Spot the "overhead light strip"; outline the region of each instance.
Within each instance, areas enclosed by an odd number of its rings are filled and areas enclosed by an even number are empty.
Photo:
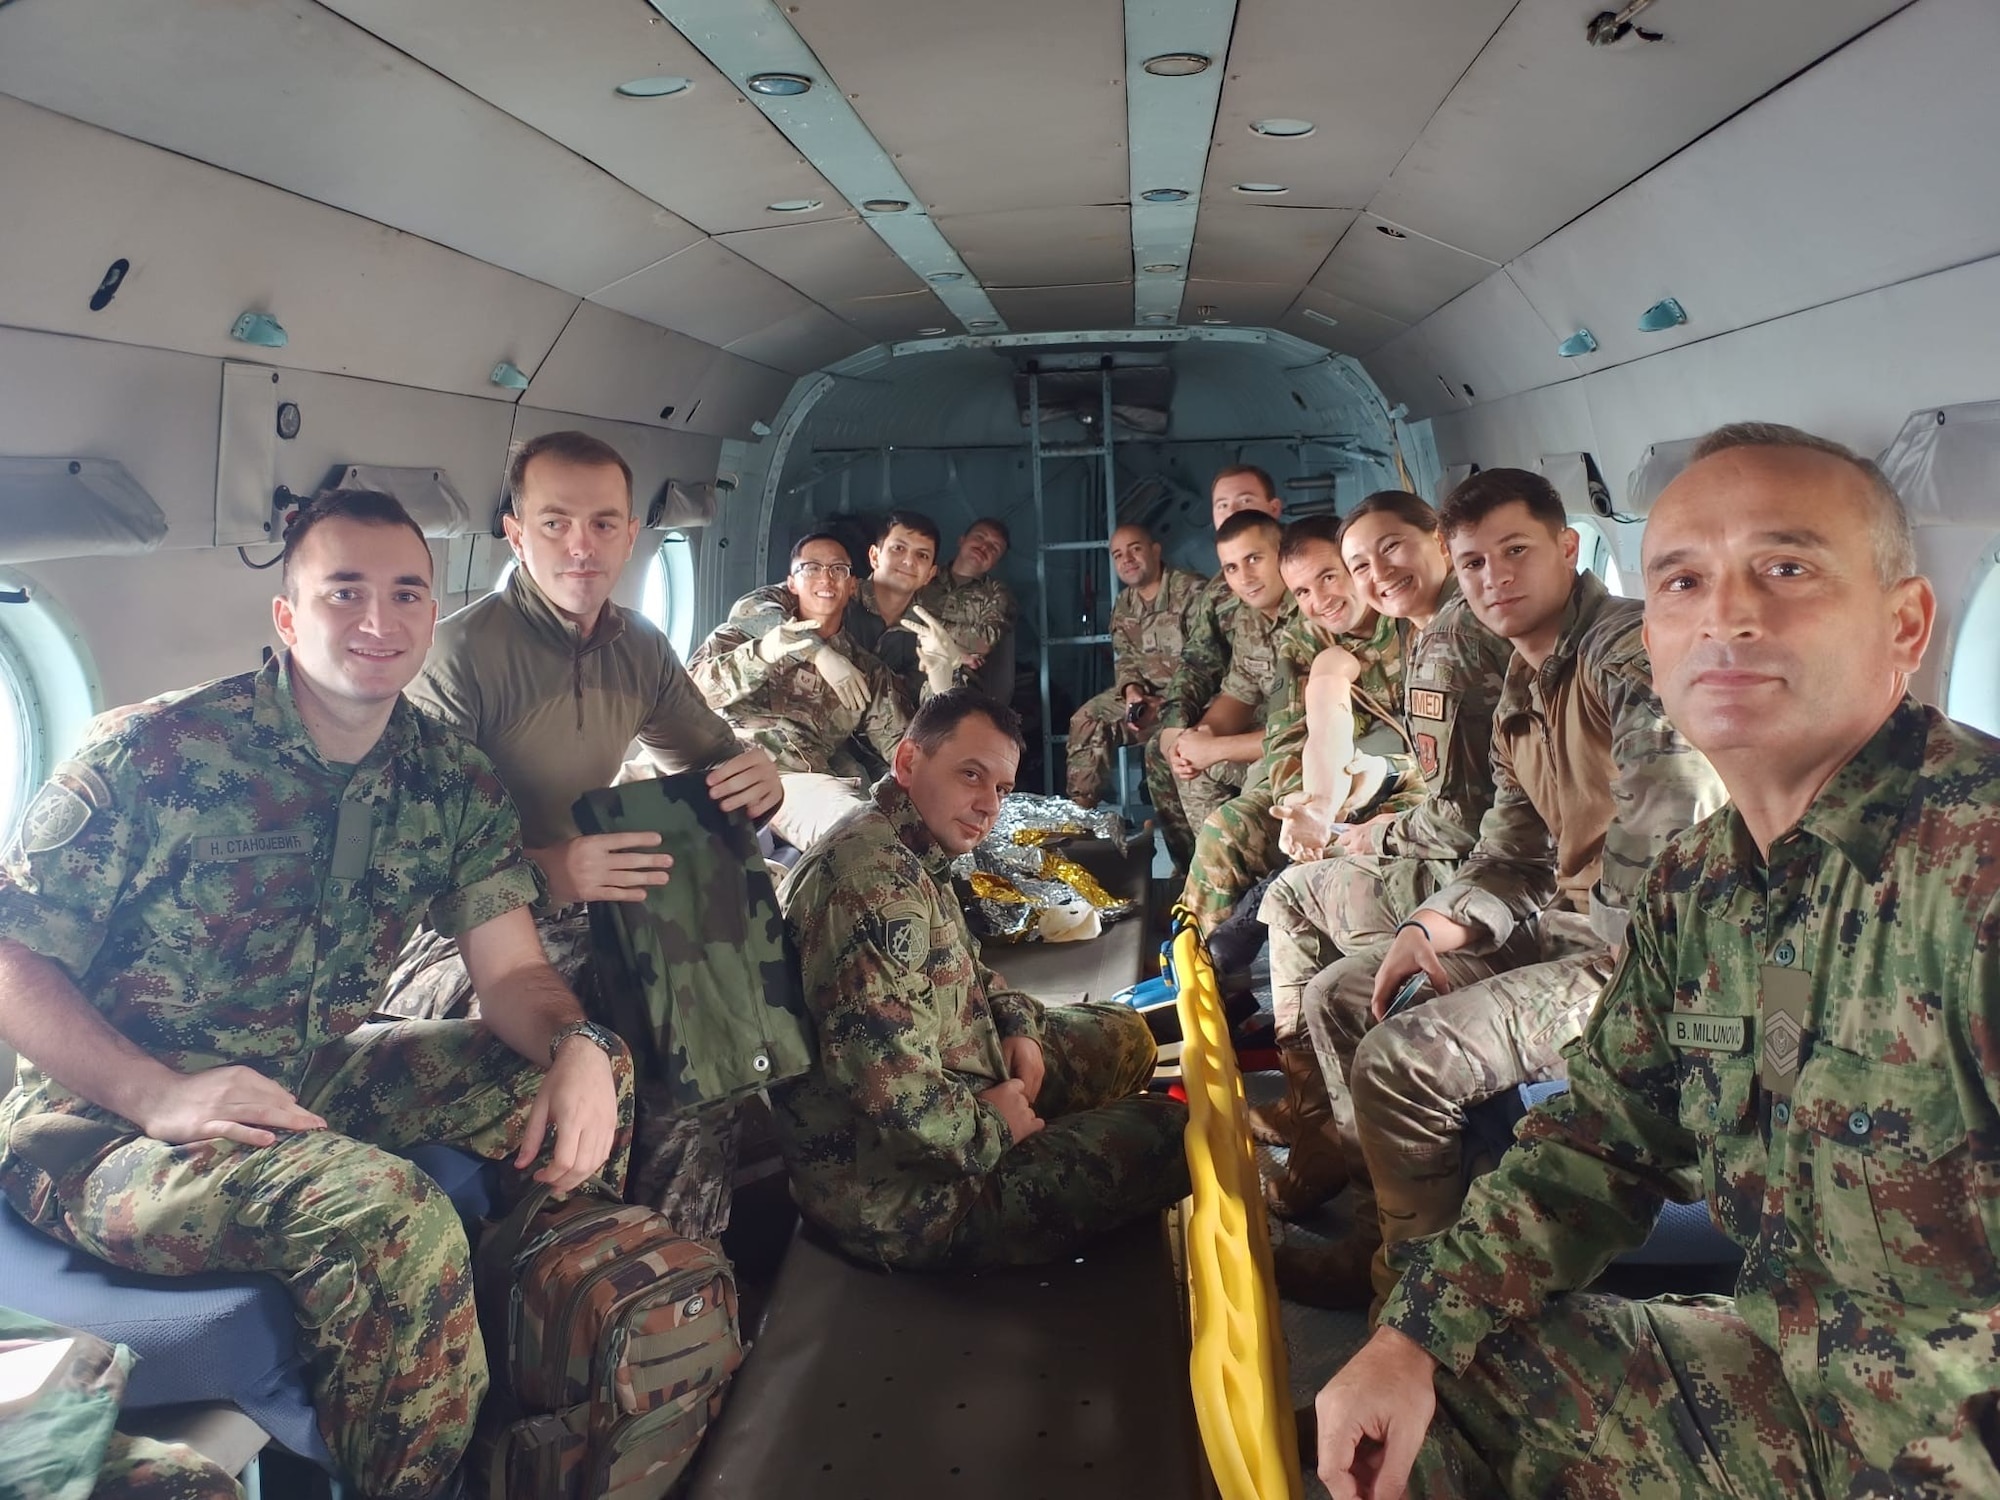
[[[990,333],[1006,328],[983,287],[930,218],[921,201],[781,9],[769,0],[649,0],[650,4],[771,120],[800,154],[856,208],[862,218],[969,332]],[[806,80],[803,92],[784,80]]]
[[[1177,323],[1186,290],[1208,153],[1213,136],[1237,0],[1124,0],[1135,323],[1154,327]],[[1183,61],[1149,72],[1148,60],[1209,58],[1209,66],[1191,73]]]

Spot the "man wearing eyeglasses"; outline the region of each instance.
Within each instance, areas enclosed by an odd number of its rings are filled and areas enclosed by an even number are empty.
[[[776,835],[804,849],[858,801],[858,788],[887,768],[911,711],[901,682],[880,659],[857,644],[845,629],[846,610],[856,591],[850,555],[831,533],[815,532],[795,543],[783,588],[766,594],[782,619],[761,629],[750,620],[732,620],[717,628],[690,658],[690,670],[708,703],[741,737],[766,749],[779,767],[786,801],[771,825]],[[877,763],[866,762],[865,751],[872,751]]]

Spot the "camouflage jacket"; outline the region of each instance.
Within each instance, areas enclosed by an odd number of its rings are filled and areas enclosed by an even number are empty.
[[[1733,1307],[1780,1361],[1826,1493],[1845,1495],[1862,1465],[1885,1471],[1909,1443],[1981,1425],[2000,1382],[2000,866],[2000,743],[1906,698],[1764,858],[1732,806],[1670,841],[1643,883],[1620,968],[1569,1058],[1570,1093],[1533,1111],[1498,1169],[1475,1183],[1456,1227],[1417,1244],[1382,1317],[1456,1371],[1502,1322],[1532,1316],[1551,1295],[1589,1283],[1616,1254],[1645,1240],[1662,1198],[1707,1202],[1712,1219],[1745,1251]]]
[[[717,628],[690,658],[689,671],[708,702],[742,737],[762,746],[784,771],[856,775],[861,767],[848,743],[854,735],[862,737],[886,765],[902,735],[910,713],[901,682],[875,657],[859,647],[843,629],[825,643],[867,676],[871,692],[869,703],[859,713],[846,707],[813,664],[811,650],[787,656],[771,665],[758,653],[759,633],[733,621]]]
[[[1430,794],[1420,805],[1398,814],[1382,836],[1381,853],[1441,862],[1463,860],[1477,843],[1479,826],[1493,799],[1493,774],[1490,759],[1493,719],[1512,652],[1507,642],[1478,623],[1452,575],[1446,581],[1437,613],[1423,629],[1412,632],[1407,621],[1398,623],[1405,645],[1404,705],[1407,731]]]
[[[1398,780],[1398,789],[1384,804],[1384,810],[1398,812],[1421,801],[1425,790],[1403,723],[1403,642],[1394,619],[1371,614],[1368,634],[1342,634],[1331,641],[1354,656],[1362,669],[1353,687],[1353,733],[1357,751],[1381,755],[1390,761]],[[1303,757],[1308,735],[1305,687],[1314,661],[1329,643],[1313,622],[1298,614],[1279,640],[1280,682],[1265,720],[1264,770],[1274,802],[1303,789]]]
[[[1166,567],[1153,600],[1148,602],[1134,588],[1121,589],[1111,611],[1110,630],[1114,669],[1114,686],[1120,691],[1134,684],[1155,695],[1164,692],[1181,663],[1188,608],[1207,582],[1199,575],[1182,569]]]
[[[1298,616],[1297,604],[1288,594],[1275,620],[1244,604],[1219,575],[1206,583],[1188,607],[1182,658],[1166,691],[1160,722],[1165,727],[1186,727],[1198,723],[1217,694],[1229,694],[1258,710],[1258,723],[1263,721],[1278,679],[1277,643],[1281,632]]]
[[[491,761],[470,743],[399,701],[377,746],[355,767],[326,761],[307,734],[295,706],[286,653],[255,674],[227,678],[146,706],[62,765],[30,806],[0,874],[0,934],[60,964],[87,1000],[137,1046],[182,1073],[243,1062],[296,1092],[313,1051],[368,1020],[407,937],[423,922],[452,937],[536,899],[536,879],[521,853],[517,817]],[[23,1061],[16,1090],[0,1107],[0,1127],[44,1111],[109,1118]],[[11,1178],[14,1158],[0,1157],[0,1184]]]
[[[951,888],[947,855],[937,847],[902,787],[886,777],[873,790],[873,804],[847,817],[802,859],[784,883],[780,898],[800,954],[806,1002],[817,1028],[817,1060],[808,1078],[772,1089],[772,1104],[799,1209],[858,1258],[890,1260],[912,1242],[943,1243],[983,1189],[982,1179],[1014,1142],[999,1112],[976,1096],[1008,1078],[1000,1043],[1013,1035],[1040,1040],[1042,1007],[986,968]]]
[[[862,579],[844,613],[843,632],[862,649],[884,664],[902,686],[905,704],[914,706],[930,697],[926,676],[918,659],[916,636],[899,621],[894,626],[884,620],[876,603],[872,579]],[[748,637],[760,637],[794,612],[795,601],[783,583],[763,586],[739,598],[731,608],[728,623],[740,627]]]
[[[1609,947],[1622,943],[1631,903],[1650,863],[1667,841],[1720,807],[1726,796],[1711,766],[1674,729],[1653,689],[1639,602],[1613,598],[1595,574],[1578,574],[1555,649],[1537,672],[1515,654],[1493,722],[1494,801],[1480,825],[1479,842],[1452,884],[1423,903],[1484,931],[1470,951],[1485,952],[1504,946],[1518,923],[1553,900],[1590,915],[1593,928]]]
[[[985,656],[1016,622],[1019,607],[1007,583],[990,574],[964,582],[956,579],[942,567],[934,581],[918,594],[916,602],[948,626],[958,647],[972,654]]]

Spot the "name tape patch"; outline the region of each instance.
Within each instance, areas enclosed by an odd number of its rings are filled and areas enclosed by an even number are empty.
[[[1406,695],[1408,710],[1411,717],[1433,720],[1442,720],[1446,717],[1447,695],[1439,691],[1427,689],[1408,689]]]
[[[1743,1051],[1746,1039],[1746,1021],[1744,1017],[1727,1017],[1675,1012],[1668,1017],[1668,1040],[1675,1048],[1731,1052]]]
[[[309,830],[298,830],[198,837],[195,841],[195,858],[202,860],[229,860],[281,854],[301,854],[310,852],[313,842]]]

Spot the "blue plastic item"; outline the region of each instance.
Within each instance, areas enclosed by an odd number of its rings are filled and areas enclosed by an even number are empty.
[[[1171,1001],[1176,991],[1165,975],[1147,979],[1117,992],[1111,998],[1111,1002],[1138,1009]]]

